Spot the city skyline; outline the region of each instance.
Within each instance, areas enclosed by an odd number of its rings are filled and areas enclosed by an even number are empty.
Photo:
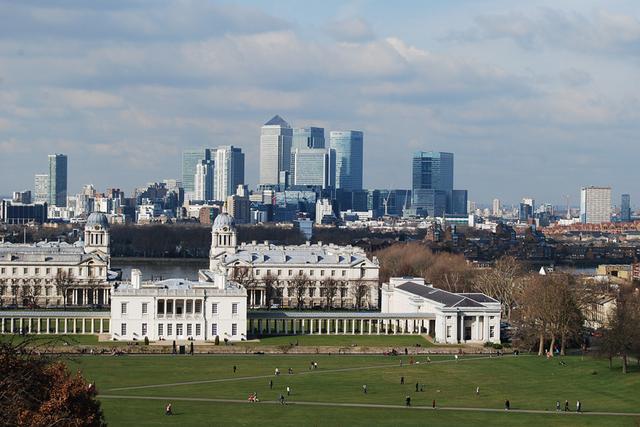
[[[131,189],[145,182],[180,177],[179,157],[184,149],[201,146],[232,145],[242,148],[246,155],[247,183],[253,188],[258,182],[259,124],[278,113],[296,127],[315,126],[331,129],[361,129],[366,135],[364,188],[411,188],[409,158],[414,151],[455,152],[458,169],[455,186],[469,189],[469,199],[488,204],[494,198],[515,204],[524,194],[562,206],[566,193],[575,207],[579,200],[579,189],[586,185],[612,186],[615,205],[623,192],[631,195],[632,204],[640,195],[629,183],[637,181],[635,167],[639,89],[628,85],[638,71],[631,47],[640,39],[637,5],[632,2],[568,2],[561,5],[543,1],[520,4],[492,0],[484,3],[465,2],[464,8],[430,2],[408,2],[405,9],[376,2],[326,3],[300,6],[290,2],[249,2],[241,6],[207,3],[184,5],[156,5],[149,17],[145,3],[96,5],[15,3],[6,6],[0,32],[10,43],[0,47],[0,57],[5,66],[0,74],[0,149],[0,194],[33,186],[34,175],[45,170],[41,158],[55,151],[70,155],[68,188],[71,194],[87,183]],[[44,39],[55,44],[55,52],[42,48]],[[384,167],[399,171],[393,174],[378,173]],[[42,20],[54,12],[60,20]],[[46,76],[33,70],[48,69]]]

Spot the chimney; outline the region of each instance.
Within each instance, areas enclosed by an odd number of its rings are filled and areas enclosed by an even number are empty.
[[[138,269],[132,269],[131,272],[131,283],[133,288],[136,289],[140,289],[141,281],[141,271]]]

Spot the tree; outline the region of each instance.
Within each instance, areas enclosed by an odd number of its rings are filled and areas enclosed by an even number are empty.
[[[545,276],[531,275],[526,281],[526,285],[522,287],[514,298],[518,300],[518,304],[513,313],[512,320],[517,326],[519,338],[532,345],[537,341],[538,345],[538,355],[544,355],[546,338],[548,337],[550,329],[550,319],[549,313],[554,302],[553,299],[554,296],[549,282]]]
[[[474,282],[475,288],[479,291],[497,299],[502,304],[503,316],[506,320],[511,320],[512,311],[516,304],[516,300],[523,287],[525,276],[525,272],[519,261],[510,256],[504,256],[496,261],[492,268],[486,269],[475,276]]]
[[[255,277],[253,274],[253,269],[249,267],[245,266],[233,266],[232,280],[245,287],[248,291],[256,289],[256,283]],[[250,294],[246,296],[250,299]]]
[[[313,282],[309,278],[309,277],[303,274],[295,277],[289,282],[290,287],[293,291],[293,295],[296,301],[296,306],[298,310],[302,309],[304,306],[305,293],[306,293],[308,288]]]
[[[323,292],[323,296],[325,300],[325,305],[328,310],[333,306],[335,298],[338,292],[339,288],[339,283],[334,278],[328,277],[321,281],[320,286],[321,291]]]
[[[369,290],[369,286],[363,279],[357,279],[353,284],[352,291],[354,300],[354,304],[356,309],[361,309],[365,307],[365,302],[369,301],[368,300]]]
[[[34,284],[23,284],[20,290],[20,296],[23,302],[23,304],[30,308],[34,308],[37,307],[38,300],[41,295],[42,288],[38,284],[32,283]]]
[[[0,343],[0,412],[2,416],[1,425],[42,427],[47,426],[106,426],[100,405],[96,398],[96,391],[94,387],[87,384],[80,373],[72,375],[62,362],[37,354],[31,341],[25,341],[18,345],[7,342]]]
[[[3,307],[4,303],[4,296],[6,292],[7,292],[9,279],[5,278],[0,278],[0,308]]]
[[[53,281],[57,291],[61,293],[63,300],[63,304],[65,311],[67,306],[68,292],[76,283],[75,279],[73,278],[72,274],[62,269],[58,269],[56,276]]]
[[[280,283],[278,277],[269,273],[264,278],[262,282],[264,286],[265,298],[267,306],[267,309],[270,309],[274,299],[281,299],[281,293],[279,285]]]
[[[640,349],[640,332],[637,325],[640,320],[640,303],[638,295],[621,293],[617,300],[616,306],[603,333],[603,338],[601,344],[601,351],[609,357],[611,367],[611,361],[614,356],[620,356],[622,363],[622,372],[627,374],[628,359],[634,352],[637,356]]]

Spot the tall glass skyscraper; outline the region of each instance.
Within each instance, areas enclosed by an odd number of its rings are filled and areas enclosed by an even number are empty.
[[[193,197],[193,193],[195,192],[195,183],[194,179],[197,165],[201,163],[204,160],[211,160],[211,153],[209,149],[205,148],[200,148],[196,149],[192,149],[184,150],[182,156],[182,183],[185,193],[185,197],[188,198]]]
[[[439,152],[429,151],[431,152],[418,152],[414,154],[412,164],[412,207],[421,213],[430,216],[442,216],[445,212],[454,210],[446,207],[453,205],[452,197],[453,195],[453,164],[454,158],[453,153]]]
[[[49,167],[48,191],[49,193],[48,202],[50,206],[66,207],[67,201],[67,156],[62,154],[48,155]]]
[[[261,130],[260,145],[260,178],[259,183],[262,185],[276,185],[281,183],[282,176],[290,172],[291,155],[291,151],[293,131],[289,124],[277,114],[270,120],[262,126]],[[285,174],[280,173],[285,171]]]
[[[294,151],[292,155],[292,171],[294,171],[291,182],[295,185],[304,185],[319,186],[323,188],[328,188],[334,186],[335,157],[331,155],[332,151],[321,148],[316,149],[300,148]]]
[[[325,148],[325,139],[324,128],[316,127],[306,127],[302,128],[297,128],[293,129],[292,151],[296,149],[313,148]]]
[[[335,177],[335,184],[336,188],[350,191],[363,189],[363,133],[360,131],[330,131],[330,148],[335,151],[335,162],[336,166]]]
[[[208,201],[214,199],[214,187],[215,183],[214,166],[214,160],[201,160],[199,164],[196,165],[196,171],[194,175],[194,187],[193,198],[196,200],[201,200]]]
[[[228,196],[235,194],[238,185],[244,184],[244,163],[245,157],[240,148],[231,146],[221,146],[212,150],[212,157],[214,161],[214,187],[213,196],[215,200],[225,201]]]
[[[622,194],[621,197],[621,213],[620,217],[621,221],[626,222],[630,222],[631,220],[630,194]]]

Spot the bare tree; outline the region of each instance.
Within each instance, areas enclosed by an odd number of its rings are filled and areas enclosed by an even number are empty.
[[[11,288],[12,305],[17,305],[18,303],[18,299],[20,288],[20,286],[16,283],[15,279],[12,283]]]
[[[296,301],[296,306],[298,310],[302,309],[304,306],[305,294],[308,288],[313,282],[309,278],[309,277],[303,274],[295,277],[290,282],[290,288],[288,288],[293,290],[293,294]]]
[[[0,278],[0,307],[3,307],[4,303],[4,296],[7,291],[8,287],[9,279],[5,278]]]
[[[357,279],[353,284],[352,291],[354,300],[354,304],[356,309],[361,309],[365,307],[365,303],[368,303],[369,289],[369,285],[363,279]]]
[[[325,300],[325,305],[327,309],[331,309],[333,306],[335,298],[339,290],[339,283],[334,278],[329,277],[321,281],[320,286],[323,293],[323,297]]]
[[[514,258],[509,256],[505,256],[496,261],[492,268],[484,270],[476,275],[474,282],[475,288],[479,291],[499,300],[502,304],[503,316],[506,320],[511,320],[511,315],[517,301],[517,298],[523,288],[525,275],[525,271],[519,261]]]
[[[640,321],[640,301],[637,295],[623,293],[618,298],[615,309],[609,320],[608,325],[604,330],[603,337],[601,344],[601,351],[607,355],[611,364],[613,356],[619,355],[622,361],[622,372],[627,374],[628,362],[628,358],[635,353],[637,357],[640,349],[640,331],[637,326]]]
[[[264,286],[265,297],[267,306],[267,309],[270,309],[274,299],[282,300],[282,293],[279,280],[277,276],[270,274],[268,274],[263,278],[262,283]]]
[[[68,292],[76,285],[76,281],[72,274],[62,269],[59,269],[53,282],[57,290],[62,294],[63,302],[63,306],[66,311],[67,304]]]
[[[38,300],[41,294],[42,287],[35,283],[30,284],[25,284],[21,287],[20,292],[20,296],[23,302],[23,304],[30,308],[35,308],[38,304]]]
[[[247,298],[250,298],[249,291],[255,291],[257,282],[253,273],[253,269],[249,267],[245,266],[234,266],[232,274],[232,280],[243,286],[248,292]]]

